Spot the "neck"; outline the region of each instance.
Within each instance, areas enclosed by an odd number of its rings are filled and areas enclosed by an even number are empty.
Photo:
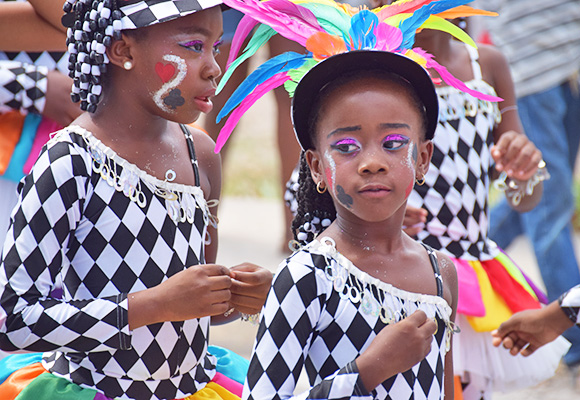
[[[334,229],[328,233],[336,237],[343,246],[352,247],[358,249],[376,251],[387,253],[391,253],[401,249],[404,236],[401,226],[402,222],[403,214],[399,216],[398,213],[386,221],[371,223],[364,221],[344,218],[339,215],[333,225]]]

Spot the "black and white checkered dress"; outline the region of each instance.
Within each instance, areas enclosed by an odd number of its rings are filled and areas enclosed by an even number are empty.
[[[180,322],[159,323],[129,331],[127,294],[152,287],[189,266],[203,263],[207,229],[211,216],[201,188],[161,181],[123,160],[86,130],[72,126],[59,131],[43,150],[33,169],[20,186],[20,197],[4,247],[0,275],[0,340],[5,347],[45,353],[42,364],[50,371],[80,385],[97,389],[111,398],[160,399],[182,398],[204,387],[215,374],[214,358],[206,353],[210,317]],[[62,299],[50,297],[58,279],[64,284]],[[197,169],[191,135],[186,134],[195,173]]]
[[[451,87],[437,88],[440,109],[439,122],[433,142],[434,152],[424,186],[415,185],[408,201],[409,206],[425,208],[428,212],[426,228],[418,234],[418,239],[436,249],[445,252],[451,257],[469,260],[484,260],[493,259],[499,251],[495,245],[488,237],[488,196],[490,180],[489,173],[493,161],[490,150],[493,140],[493,130],[502,118],[496,103],[480,100],[468,94]],[[471,88],[486,94],[496,95],[494,88],[482,80],[477,51],[466,45],[471,54],[474,79],[465,84]]]
[[[438,288],[438,296],[424,295],[405,291],[372,277],[359,269],[337,251],[332,240],[324,238],[312,242],[295,253],[281,264],[264,307],[243,395],[243,400],[315,399],[442,399],[444,391],[444,360],[451,336],[450,321],[451,309],[442,296],[442,283],[434,253],[428,248]],[[384,382],[369,393],[364,388],[354,361],[370,344],[378,332],[388,324],[400,320],[420,308],[431,318],[435,318],[439,327],[433,338],[431,351],[427,357],[411,369]],[[293,395],[298,378],[304,366],[311,388],[304,393]]]

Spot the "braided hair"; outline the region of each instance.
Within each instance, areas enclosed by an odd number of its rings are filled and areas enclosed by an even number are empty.
[[[68,27],[66,40],[69,54],[69,75],[73,80],[71,96],[72,101],[76,103],[80,102],[80,109],[94,113],[101,98],[103,76],[107,70],[108,58],[105,51],[111,44],[114,39],[121,39],[122,14],[117,5],[115,0],[66,0],[63,7],[66,14],[63,18],[63,24]]]
[[[328,192],[318,193],[307,162],[304,151],[300,154],[299,173],[299,187],[296,196],[298,207],[292,223],[292,229],[295,239],[299,246],[304,245],[313,240],[322,230],[330,225],[336,218],[336,210],[332,198]]]

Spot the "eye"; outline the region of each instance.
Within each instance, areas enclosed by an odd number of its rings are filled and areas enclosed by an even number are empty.
[[[396,134],[397,135],[390,135],[386,137],[383,141],[383,147],[387,150],[397,150],[403,147],[409,143],[410,139],[404,135],[400,135]]]
[[[221,53],[221,51],[220,47],[221,47],[223,43],[224,42],[220,40],[213,45],[213,49],[214,55],[217,55]]]
[[[361,148],[360,147],[357,141],[353,139],[343,139],[331,145],[331,149],[336,150],[341,153],[345,154],[349,154],[354,152]]]
[[[198,40],[194,40],[196,41],[190,41],[179,45],[190,50],[197,52],[202,52],[204,47],[203,42]]]

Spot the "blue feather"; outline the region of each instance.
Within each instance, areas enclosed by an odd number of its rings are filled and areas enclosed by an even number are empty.
[[[352,44],[355,48],[351,48],[351,41],[345,39],[349,50],[362,49],[371,49],[375,47],[377,39],[374,33],[375,28],[379,24],[379,20],[376,14],[368,10],[362,10],[351,18],[351,26],[349,30],[350,39],[352,40]]]
[[[259,85],[278,73],[298,68],[303,65],[305,61],[311,57],[311,55],[292,52],[285,52],[267,61],[260,66],[247,77],[226,102],[216,118],[217,124],[225,116],[227,115],[236,107]]]
[[[411,48],[414,44],[416,31],[431,15],[440,13],[452,8],[469,3],[472,0],[440,0],[424,5],[413,13],[412,16],[406,19],[400,23],[399,28],[401,29],[403,36],[402,48],[407,49]]]

